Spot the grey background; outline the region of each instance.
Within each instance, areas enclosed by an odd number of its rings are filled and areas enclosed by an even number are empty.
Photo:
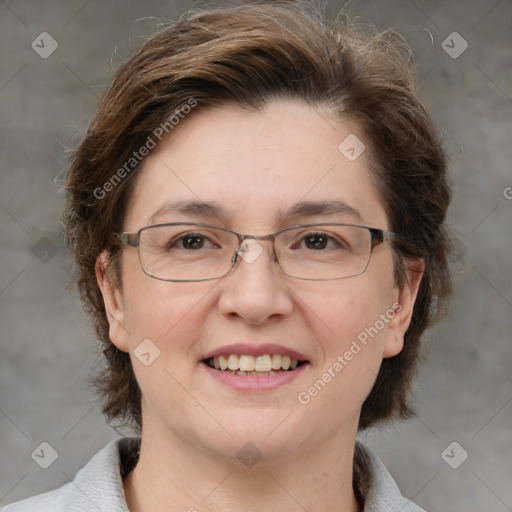
[[[86,379],[99,360],[91,327],[71,287],[70,262],[60,237],[59,213],[63,198],[54,182],[62,168],[66,148],[74,146],[118,64],[157,26],[158,18],[174,18],[191,4],[185,1],[21,1],[0,1],[0,232],[0,505],[65,484],[96,451],[118,435],[105,424]],[[512,373],[511,326],[512,307],[511,238],[512,184],[512,1],[361,0],[352,4],[352,13],[368,18],[380,28],[396,28],[412,46],[418,62],[422,95],[446,141],[455,196],[449,218],[460,239],[453,261],[456,288],[450,316],[425,339],[428,358],[419,375],[415,391],[418,417],[396,427],[367,434],[365,440],[376,449],[406,495],[429,511],[512,511]],[[59,457],[48,469],[39,468],[30,455],[42,441],[51,443]],[[42,59],[30,46],[42,31],[48,31],[60,46],[48,59]],[[467,41],[469,48],[455,60],[442,49],[442,42],[455,30]],[[453,466],[467,450],[469,458],[455,470],[440,455],[454,441],[460,444],[447,452]],[[343,3],[331,2],[329,8],[339,9]]]

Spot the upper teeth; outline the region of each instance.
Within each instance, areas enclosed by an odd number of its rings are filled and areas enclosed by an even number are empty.
[[[216,369],[237,371],[236,370],[252,372],[252,371],[263,372],[268,372],[274,370],[294,370],[298,364],[298,360],[292,359],[288,356],[284,356],[279,354],[269,355],[268,354],[259,356],[231,354],[228,356],[221,355],[213,358],[213,365]]]

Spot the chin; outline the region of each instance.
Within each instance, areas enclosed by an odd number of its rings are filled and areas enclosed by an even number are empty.
[[[292,452],[299,449],[307,440],[310,435],[303,418],[299,420],[297,412],[284,409],[276,409],[266,410],[260,409],[242,410],[238,409],[215,418],[225,427],[226,431],[212,420],[209,427],[205,429],[205,418],[200,418],[196,423],[198,427],[195,432],[196,442],[217,457],[230,459],[235,462],[247,465],[245,461],[248,458],[269,460],[283,457]],[[193,435],[192,428],[188,433]]]

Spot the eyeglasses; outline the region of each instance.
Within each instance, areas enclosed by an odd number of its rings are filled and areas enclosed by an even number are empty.
[[[145,274],[159,280],[177,282],[193,282],[219,279],[227,275],[241,258],[251,264],[264,250],[257,241],[271,240],[273,244],[273,256],[284,274],[293,278],[308,280],[333,280],[353,277],[364,273],[368,266],[372,251],[375,246],[394,239],[395,234],[378,229],[359,225],[332,223],[297,225],[266,235],[251,235],[243,234],[218,226],[185,222],[160,224],[143,227],[136,233],[124,232],[116,235],[122,245],[137,247],[140,263]]]

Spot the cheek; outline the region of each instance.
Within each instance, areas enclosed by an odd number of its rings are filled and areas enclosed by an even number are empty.
[[[189,379],[197,363],[198,353],[197,341],[201,336],[201,331],[205,314],[205,307],[208,307],[208,289],[186,290],[178,284],[160,281],[144,276],[139,279],[134,279],[126,288],[127,307],[130,338],[130,352],[135,375],[146,401],[151,404],[153,410],[166,410],[181,411],[188,396],[180,383],[189,388]]]
[[[302,294],[302,316],[308,319],[309,330],[313,333],[318,359],[310,380],[310,386],[302,391],[299,397],[299,403],[312,405],[311,411],[322,415],[322,407],[336,404],[347,412],[351,411],[356,414],[372,387],[382,362],[384,341],[388,333],[388,323],[392,315],[393,294],[392,279],[385,275],[378,276],[369,273],[352,279],[329,283],[321,288]]]
[[[154,364],[176,375],[187,374],[197,362],[203,349],[198,342],[202,340],[207,319],[214,306],[212,297],[216,282],[193,283],[175,283],[156,280],[144,274],[140,275],[132,275],[124,288],[126,311],[126,321],[130,342],[130,351],[133,359],[137,356],[147,339],[156,346],[159,357]],[[134,367],[138,361],[134,360]]]
[[[181,295],[183,290],[178,288],[179,284],[157,280],[146,275],[143,271],[135,251],[123,259],[123,290],[125,313],[125,326],[130,336],[130,347],[132,352],[142,340],[148,338],[158,343],[164,333],[172,327],[173,322],[177,323],[179,318],[184,318],[187,304]]]
[[[296,292],[298,297],[299,315],[308,319],[309,326],[315,333],[318,345],[324,347],[325,352],[339,351],[350,345],[351,341],[357,338],[359,334],[364,333],[378,322],[378,329],[379,333],[386,330],[387,322],[383,327],[379,321],[382,314],[386,313],[393,304],[394,290],[389,273],[368,273],[344,280],[326,282],[319,286],[304,288]]]
[[[141,280],[143,285],[139,285],[135,282],[126,293],[128,317],[133,348],[139,343],[141,338],[152,338],[157,344],[169,343],[169,340],[175,340],[189,337],[197,323],[192,319],[201,307],[201,294],[193,293],[187,293],[179,284],[160,281],[144,276]]]

